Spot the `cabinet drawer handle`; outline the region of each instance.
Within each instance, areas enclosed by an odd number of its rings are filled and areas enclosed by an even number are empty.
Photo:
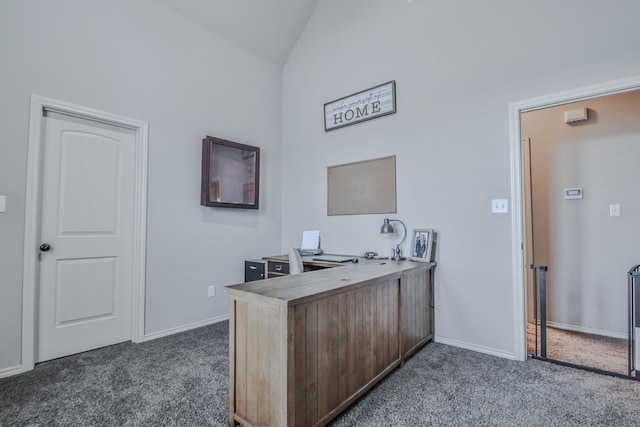
[[[257,266],[252,266],[254,265],[248,267],[250,268],[248,269],[252,270],[256,270],[257,268]]]
[[[275,267],[276,271],[281,271],[282,269],[282,265],[280,264],[276,264]]]

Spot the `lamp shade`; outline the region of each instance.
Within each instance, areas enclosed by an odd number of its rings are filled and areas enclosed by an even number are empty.
[[[383,234],[388,234],[395,233],[395,230],[393,226],[390,222],[388,218],[386,218],[385,217],[384,222],[380,230],[380,233]]]

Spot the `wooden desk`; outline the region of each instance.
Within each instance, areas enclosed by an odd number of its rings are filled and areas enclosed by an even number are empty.
[[[408,356],[433,338],[433,263],[387,261],[383,264],[350,264],[340,267],[229,286],[224,289],[230,296],[229,347],[229,425],[260,426],[321,426],[326,424],[404,361]]]
[[[305,272],[328,268],[353,264],[352,262],[340,263],[336,262],[320,261],[316,260],[316,258],[339,256],[343,257],[346,256],[351,258],[358,259],[358,263],[369,264],[378,264],[385,261],[367,259],[356,256],[349,255],[321,254],[323,255],[302,256],[303,266]],[[278,255],[274,256],[268,256],[261,258],[265,263],[265,278],[271,278],[290,274],[289,273],[289,266],[288,255]]]

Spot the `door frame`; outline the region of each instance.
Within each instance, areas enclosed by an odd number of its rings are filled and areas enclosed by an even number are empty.
[[[21,367],[23,372],[34,369],[38,306],[37,291],[39,276],[38,248],[40,243],[40,234],[43,150],[44,142],[42,124],[45,110],[126,128],[135,131],[135,160],[133,252],[132,315],[132,328],[131,333],[132,341],[138,343],[144,340],[146,262],[147,181],[148,145],[148,123],[141,121],[90,108],[32,94],[30,105],[28,144],[26,199],[24,244],[22,317],[22,340]]]
[[[526,303],[524,245],[524,196],[522,176],[521,123],[521,113],[554,106],[620,93],[628,92],[640,89],[640,76],[612,81],[516,102],[509,104],[510,142],[511,183],[512,211],[511,215],[512,229],[512,266],[514,293],[514,312],[515,358],[522,361],[526,360]]]

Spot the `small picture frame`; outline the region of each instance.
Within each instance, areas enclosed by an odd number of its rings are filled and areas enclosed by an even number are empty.
[[[412,233],[413,236],[410,256],[413,259],[429,262],[433,261],[434,233],[434,229],[414,229]]]

